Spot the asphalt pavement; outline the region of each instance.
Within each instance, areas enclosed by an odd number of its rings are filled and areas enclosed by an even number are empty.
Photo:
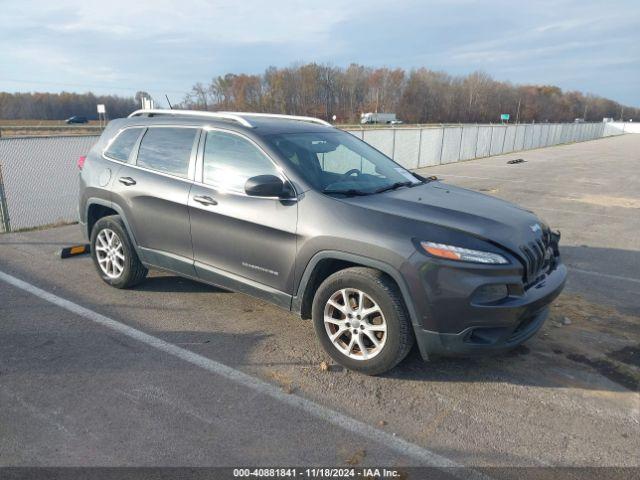
[[[113,290],[100,281],[88,256],[59,260],[57,250],[83,240],[78,226],[0,235],[0,377],[0,465],[87,466],[391,465],[536,466],[640,466],[640,398],[638,393],[640,333],[640,135],[628,135],[424,169],[446,181],[514,201],[540,214],[548,223],[562,231],[562,253],[571,273],[568,284],[539,335],[513,352],[496,357],[423,362],[416,352],[389,374],[370,378],[334,366],[315,340],[311,323],[259,300],[158,272],[133,290]],[[513,158],[524,158],[524,163],[506,164]]]

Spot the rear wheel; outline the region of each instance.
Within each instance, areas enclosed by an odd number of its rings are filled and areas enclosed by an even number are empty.
[[[314,298],[312,314],[316,333],[322,346],[334,360],[350,369],[372,375],[382,373],[394,367],[408,354],[414,342],[413,334],[402,298],[394,282],[382,272],[372,269],[360,267],[354,267],[337,272],[326,279],[319,287]]]
[[[129,238],[122,220],[118,215],[104,217],[97,221],[92,230],[91,241],[91,253],[97,270],[103,281],[116,288],[128,288],[141,282],[146,276],[148,272],[147,268],[141,263]]]

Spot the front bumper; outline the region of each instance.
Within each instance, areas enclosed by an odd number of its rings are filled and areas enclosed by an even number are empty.
[[[416,331],[416,340],[423,358],[428,358],[434,356],[469,356],[502,352],[513,348],[531,338],[542,326],[548,315],[548,308],[545,308],[527,317],[512,327],[471,327],[458,334],[450,334],[434,332],[423,330]]]
[[[461,356],[504,351],[519,345],[534,335],[541,327],[548,316],[549,304],[561,293],[566,281],[567,269],[558,259],[554,269],[543,276],[533,285],[525,289],[522,282],[521,271],[492,267],[434,263],[427,266],[414,264],[412,269],[414,276],[411,285],[413,303],[418,317],[418,323],[414,323],[414,330],[417,342],[423,357],[438,356]],[[485,285],[505,285],[510,294],[499,301],[484,304],[474,303],[474,291]]]

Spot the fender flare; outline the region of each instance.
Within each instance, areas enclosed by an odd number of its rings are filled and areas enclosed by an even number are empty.
[[[92,205],[100,205],[111,209],[117,212],[117,213],[121,218],[136,252],[141,259],[143,258],[142,253],[139,249],[137,241],[123,210],[119,205],[111,201],[95,197],[92,197],[87,200],[85,212],[85,218],[87,219],[86,230],[87,239],[91,240],[91,233],[89,230],[88,214],[89,210]]]
[[[384,262],[361,255],[346,252],[331,250],[325,250],[317,253],[310,259],[306,266],[297,288],[296,294],[292,299],[291,310],[298,314],[301,313],[303,298],[309,282],[313,273],[319,262],[326,259],[347,261],[353,263],[366,267],[374,268],[383,272],[390,276],[398,286],[413,325],[415,329],[420,325],[418,316],[411,298],[408,287],[404,279],[398,270],[394,267]]]

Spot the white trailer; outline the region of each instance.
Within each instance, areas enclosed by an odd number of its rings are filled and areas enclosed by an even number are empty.
[[[361,124],[398,124],[403,122],[398,120],[395,113],[373,113],[370,112],[366,113],[361,113]]]

